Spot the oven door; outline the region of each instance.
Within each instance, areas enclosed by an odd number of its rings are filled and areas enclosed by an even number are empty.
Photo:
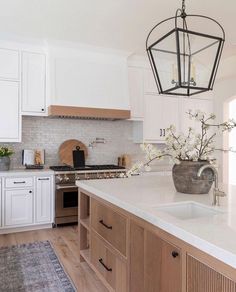
[[[76,216],[78,215],[78,187],[74,185],[68,186],[61,185],[57,185],[56,188],[56,201],[55,203],[56,207],[55,214],[57,218],[61,217]]]

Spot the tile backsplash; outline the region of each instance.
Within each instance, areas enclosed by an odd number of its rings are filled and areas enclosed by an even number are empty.
[[[143,154],[138,144],[132,142],[132,121],[114,121],[92,120],[67,119],[40,117],[30,117],[24,116],[22,123],[22,143],[3,143],[14,148],[15,153],[11,160],[11,167],[16,168],[21,166],[21,155],[22,149],[36,149],[41,148],[45,149],[45,161],[46,165],[57,165],[59,162],[58,151],[60,144],[69,139],[77,139],[84,143],[88,148],[88,158],[86,162],[88,164],[117,164],[117,157],[123,154],[130,154],[133,162],[143,158]],[[89,143],[95,140],[97,137],[106,139],[106,144],[98,144],[91,148],[88,147]],[[166,161],[162,161],[157,164],[163,167],[170,164]]]

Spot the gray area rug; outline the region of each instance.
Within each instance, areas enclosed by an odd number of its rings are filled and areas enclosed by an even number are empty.
[[[3,292],[73,292],[76,290],[65,272],[56,255],[49,241],[44,241],[42,242],[37,242],[33,243],[0,248],[0,291]]]

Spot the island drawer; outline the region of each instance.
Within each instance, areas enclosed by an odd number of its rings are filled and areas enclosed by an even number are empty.
[[[126,251],[127,229],[127,218],[110,208],[93,199],[92,198],[91,205],[91,224],[95,231],[99,234],[106,240],[115,248],[119,251],[126,256]]]
[[[127,291],[127,269],[126,264],[107,248],[94,232],[92,232],[91,237],[91,262],[96,269],[100,274],[113,289],[118,292],[123,292]]]
[[[5,181],[5,187],[8,188],[15,188],[28,187],[32,187],[33,185],[33,177],[17,177],[12,178],[6,178]]]

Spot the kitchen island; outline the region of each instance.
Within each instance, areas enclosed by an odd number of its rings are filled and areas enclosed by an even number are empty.
[[[212,194],[206,195],[193,195],[176,193],[171,176],[152,175],[133,177],[128,179],[100,180],[77,182],[80,192],[80,209],[79,213],[81,250],[81,259],[86,261],[98,274],[110,290],[121,291],[163,291],[167,292],[184,291],[193,292],[216,291],[227,292],[236,291],[236,186],[223,186],[228,197],[220,198],[220,207],[212,207]],[[177,204],[180,208],[177,213],[171,213]],[[118,285],[122,282],[123,286]]]

